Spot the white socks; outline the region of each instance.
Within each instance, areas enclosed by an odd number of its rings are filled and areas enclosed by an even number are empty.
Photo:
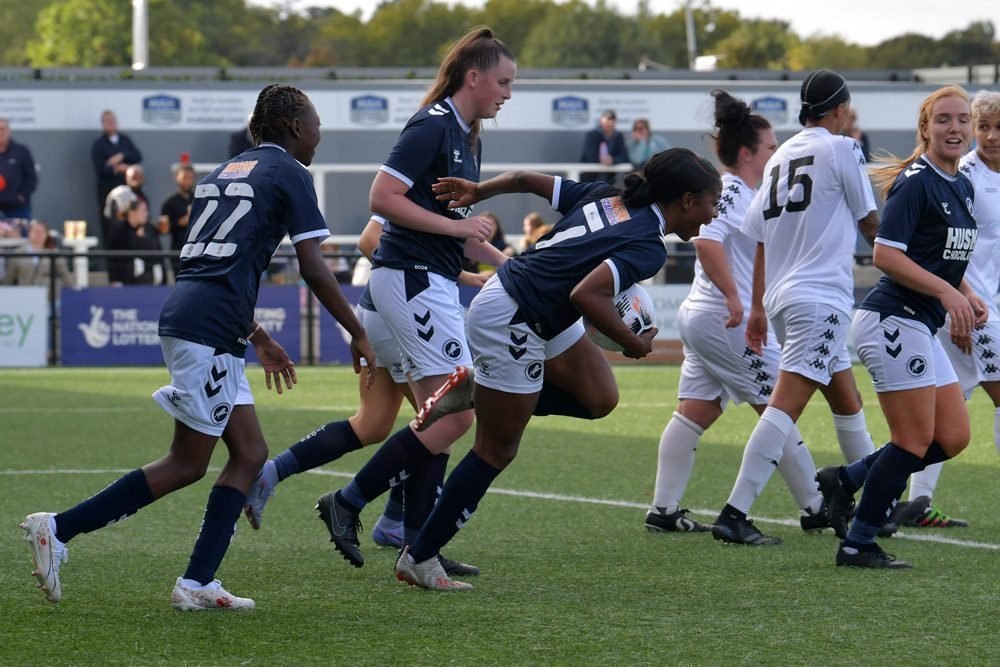
[[[875,451],[874,445],[867,428],[863,410],[853,415],[833,415],[833,420],[838,441],[846,462],[851,463],[860,459]]]
[[[695,452],[699,440],[704,431],[700,426],[675,411],[663,432],[659,444],[657,469],[653,505],[663,509],[667,513],[676,512],[689,481],[695,458]]]
[[[744,451],[739,473],[727,503],[731,506],[747,514],[782,458],[782,452],[790,431],[794,426],[792,419],[785,413],[773,407],[767,407],[762,414],[749,439]]]
[[[816,468],[810,451],[807,446],[802,440],[797,426],[793,424],[788,433],[782,452],[782,457],[778,464],[778,470],[789,489],[799,509],[814,512],[819,510],[822,505],[822,497],[815,478],[816,474]]]
[[[925,496],[932,498],[942,470],[944,462],[939,462],[926,467],[925,469],[911,475],[910,481],[909,500],[913,501],[916,497]]]

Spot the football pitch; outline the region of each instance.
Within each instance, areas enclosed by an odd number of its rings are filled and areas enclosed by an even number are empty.
[[[220,442],[207,478],[146,508],[124,522],[74,540],[62,570],[63,602],[51,604],[34,587],[30,552],[17,525],[29,512],[65,510],[129,471],[167,452],[173,423],[148,396],[168,379],[164,368],[4,370],[0,373],[0,536],[0,664],[579,665],[769,664],[996,665],[1000,598],[1000,459],[993,445],[993,407],[981,390],[970,401],[974,437],[968,450],[945,467],[934,501],[948,514],[970,521],[968,529],[905,529],[882,545],[916,566],[910,571],[855,571],[833,566],[837,541],[829,530],[819,535],[802,534],[791,497],[777,473],[750,514],[764,531],[785,539],[775,547],[725,546],[705,534],[652,534],[641,525],[652,494],[659,436],[676,404],[677,366],[618,366],[621,403],[610,417],[592,422],[557,417],[537,418],[529,424],[519,455],[444,553],[483,568],[473,591],[442,594],[407,588],[391,575],[396,552],[374,547],[369,533],[383,506],[377,501],[363,512],[365,567],[355,570],[334,551],[313,507],[319,495],[344,485],[375,450],[364,450],[282,484],[266,510],[262,530],[254,531],[242,520],[218,575],[230,592],[256,599],[253,613],[179,613],[168,604],[173,582],[185,569],[212,481],[226,455]],[[248,370],[272,456],[320,425],[352,415],[357,405],[357,378],[346,368],[300,368],[298,387],[282,396],[266,393],[260,368]],[[755,415],[748,407],[731,408],[701,441],[685,503],[701,521],[711,521],[728,496]],[[818,394],[799,423],[818,466],[842,462],[828,410]],[[883,443],[888,433],[863,367],[855,368],[874,440]],[[452,452],[453,466],[472,443],[467,435]]]

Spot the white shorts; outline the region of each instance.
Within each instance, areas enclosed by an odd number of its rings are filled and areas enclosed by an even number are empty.
[[[171,416],[198,432],[217,437],[222,435],[234,405],[252,405],[254,401],[245,372],[245,360],[227,353],[217,352],[212,347],[172,337],[160,337],[161,348],[171,379],[170,384],[159,389],[152,394],[153,399]]]
[[[544,375],[544,361],[560,354],[577,342],[585,333],[582,318],[551,339],[546,341],[533,332],[518,313],[518,305],[505,290],[497,277],[493,275],[472,301],[469,312],[469,341],[473,349],[476,383],[498,391],[519,394],[529,394],[541,391]]]
[[[723,408],[728,400],[755,405],[766,404],[776,382],[782,349],[771,338],[763,350],[763,355],[757,355],[745,343],[745,325],[727,329],[724,324],[728,316],[722,313],[690,309],[683,303],[678,311],[678,327],[683,344],[684,357],[678,389],[678,398],[712,401],[720,397]]]
[[[426,377],[451,374],[457,366],[471,366],[472,360],[466,339],[464,310],[459,301],[457,283],[439,274],[422,271],[404,271],[380,266],[372,271],[369,283],[372,300],[401,349],[403,370],[411,380],[417,381]]]
[[[850,314],[826,305],[807,303],[786,306],[769,317],[781,350],[780,370],[795,373],[826,386],[836,372],[851,369],[851,359],[847,344],[850,327]]]
[[[932,386],[938,387],[956,383],[958,379],[940,342],[924,324],[912,319],[890,316],[883,319],[881,313],[859,309],[855,314],[852,326],[852,338],[859,357],[869,371],[876,392],[880,393]]]
[[[982,326],[977,328],[972,334],[973,349],[971,354],[966,354],[960,350],[951,342],[950,329],[950,318],[946,317],[945,324],[937,331],[937,336],[943,347],[955,372],[966,399],[970,398],[974,388],[983,382],[1000,382],[1000,321],[991,318]]]
[[[356,315],[364,328],[376,356],[376,368],[387,368],[395,384],[406,384],[407,380],[402,363],[402,353],[399,345],[381,316],[378,312],[364,308],[359,305],[356,309]],[[362,357],[361,366],[367,366],[367,362]]]

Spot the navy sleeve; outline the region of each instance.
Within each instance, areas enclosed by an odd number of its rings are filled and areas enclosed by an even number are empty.
[[[276,171],[275,186],[283,205],[280,210],[284,212],[283,223],[293,244],[298,237],[303,238],[329,235],[329,229],[318,207],[317,197],[312,179],[307,170],[296,164],[289,166],[282,164]]]
[[[574,208],[577,204],[591,193],[603,189],[611,187],[607,183],[600,181],[582,183],[562,178],[559,190],[557,205],[553,208],[564,215]]]
[[[920,179],[909,176],[904,172],[898,177],[888,197],[876,236],[889,242],[894,246],[907,247],[920,220],[926,208],[927,198],[926,188]]]
[[[390,170],[405,178],[411,187],[420,176],[427,172],[440,152],[444,131],[443,124],[431,122],[429,117],[425,116],[411,121],[404,129],[385,163]]]

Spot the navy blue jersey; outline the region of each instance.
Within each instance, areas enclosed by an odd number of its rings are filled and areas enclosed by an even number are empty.
[[[471,129],[461,117],[450,98],[422,108],[407,123],[390,155],[381,170],[399,179],[409,186],[406,197],[426,210],[454,219],[463,219],[472,215],[472,206],[449,211],[446,202],[437,201],[431,188],[439,177],[451,176],[479,182],[480,173],[481,141],[477,140],[474,148],[469,144]],[[430,271],[457,280],[462,267],[464,239],[417,231],[391,222],[386,223],[378,248],[374,254],[373,266]]]
[[[875,241],[904,251],[907,257],[929,272],[940,277],[956,288],[961,282],[974,248],[978,233],[973,215],[974,189],[965,174],[949,175],[936,167],[922,155],[897,176],[890,190]],[[884,275],[862,303],[860,308],[921,321],[934,333],[943,323],[946,314],[939,299],[905,287]]]
[[[243,356],[253,316],[261,276],[282,239],[287,233],[293,244],[308,238],[325,238],[330,233],[318,207],[312,177],[303,165],[274,144],[263,144],[218,167],[196,186],[190,217],[191,223],[181,255],[175,286],[162,309],[158,333],[211,346],[237,356]]]
[[[656,206],[628,209],[619,196],[596,197],[609,186],[605,183],[577,183],[556,178],[552,206],[564,215],[550,232],[541,238],[533,249],[504,263],[497,272],[505,289],[519,305],[520,315],[541,338],[549,339],[564,330],[579,318],[580,314],[568,299],[573,288],[598,265],[607,260],[616,278],[619,291],[638,281],[652,277],[663,267],[667,256],[664,244],[665,222]]]

